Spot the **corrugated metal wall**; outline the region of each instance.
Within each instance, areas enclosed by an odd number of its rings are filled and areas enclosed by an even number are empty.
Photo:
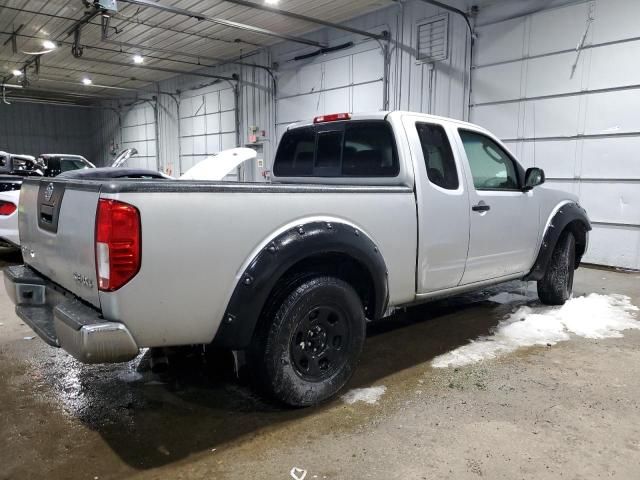
[[[92,117],[93,123],[93,144],[94,152],[93,156],[95,166],[106,166],[110,165],[117,151],[121,148],[122,141],[121,117],[118,110],[114,108],[104,108],[95,110]]]
[[[223,150],[235,147],[237,142],[236,111],[235,89],[227,83],[185,92],[180,97],[180,173],[183,173],[194,165],[211,155]]]
[[[61,153],[80,154],[93,161],[95,150],[93,140],[93,117],[96,109],[38,104],[16,103],[9,105],[0,103],[0,150],[16,153],[22,153],[36,156],[43,153]]]
[[[157,150],[157,136],[156,131],[157,125],[156,112],[156,102],[152,100],[146,101],[141,100],[121,109],[120,114],[122,121],[122,142],[121,149],[135,148],[138,153],[127,161],[126,167],[159,170]]]
[[[586,261],[596,263],[638,269],[640,265],[640,164],[637,153],[640,145],[640,70],[638,63],[640,48],[637,19],[640,14],[640,2],[633,0],[599,0],[577,3],[479,27],[473,74],[473,106],[471,120],[492,130],[504,140],[525,165],[545,168],[550,186],[574,192],[589,213],[594,225]]]
[[[640,80],[636,61],[640,50],[635,20],[640,12],[640,4],[632,0],[599,0],[575,2],[556,9],[561,0],[524,0],[481,7],[478,32],[474,55],[471,120],[486,126],[504,138],[524,164],[545,167],[551,184],[576,192],[593,217],[594,229],[587,261],[640,269],[640,167],[634,156],[640,134],[638,107]],[[355,47],[301,61],[292,59],[315,49],[283,42],[245,60],[263,65],[277,64],[278,94],[267,71],[231,65],[202,71],[223,75],[237,74],[242,79],[237,106],[238,129],[231,122],[230,85],[224,81],[213,83],[187,74],[160,83],[157,90],[176,94],[158,93],[157,100],[128,109],[59,112],[30,105],[15,117],[27,119],[19,130],[0,105],[3,133],[14,149],[50,149],[36,144],[39,133],[30,141],[33,118],[59,118],[38,128],[50,142],[66,142],[55,149],[72,148],[94,157],[97,164],[108,164],[113,150],[132,144],[144,152],[145,167],[158,168],[176,175],[207,154],[248,141],[250,126],[266,133],[261,142],[266,163],[262,168],[252,165],[244,179],[261,181],[263,170],[268,170],[285,124],[328,112],[377,110],[382,108],[383,59],[379,43],[330,29],[320,29],[307,36],[336,44],[354,40]],[[418,111],[464,119],[467,113],[468,95],[469,38],[465,23],[459,16],[449,13],[449,58],[433,65],[416,61],[417,29],[423,21],[446,12],[417,0],[412,0],[351,20],[348,25],[371,31],[388,30],[393,40],[390,54],[388,108]],[[584,49],[575,51],[584,38]],[[494,22],[506,16],[514,18]]]

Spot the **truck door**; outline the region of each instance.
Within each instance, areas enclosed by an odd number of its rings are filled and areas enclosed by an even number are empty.
[[[451,144],[447,130],[444,125],[421,116],[406,115],[403,119],[403,125],[406,132],[414,166],[418,219],[418,243],[416,280],[418,293],[426,293],[457,286],[462,279],[467,255],[469,236],[469,207],[468,190],[464,177],[461,159]]]
[[[538,239],[539,209],[537,197],[533,191],[523,192],[522,187],[524,171],[502,146],[483,132],[465,128],[458,130],[458,148],[466,157],[465,168],[467,172],[468,184],[471,205],[470,236],[469,251],[462,285],[525,272],[531,267]]]

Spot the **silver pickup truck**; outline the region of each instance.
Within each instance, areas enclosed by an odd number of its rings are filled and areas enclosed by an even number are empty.
[[[362,115],[334,114],[290,126],[281,139],[274,163],[272,184],[228,183],[165,179],[93,178],[90,171],[79,178],[25,179],[19,207],[20,236],[25,265],[5,269],[5,284],[20,317],[50,345],[63,348],[83,363],[118,362],[134,359],[141,348],[200,344],[245,352],[258,386],[271,397],[293,406],[313,405],[332,396],[344,386],[354,370],[365,339],[365,322],[378,320],[395,307],[411,305],[514,279],[537,280],[539,297],[546,304],[562,304],[571,295],[573,275],[587,247],[590,222],[573,195],[541,186],[545,173],[536,167],[525,171],[505,146],[489,132],[472,124],[422,114],[396,111]]]

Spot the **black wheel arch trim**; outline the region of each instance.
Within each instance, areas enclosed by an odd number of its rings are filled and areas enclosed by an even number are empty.
[[[373,288],[373,307],[368,316],[374,319],[382,317],[386,309],[389,297],[387,268],[379,248],[369,236],[354,226],[339,222],[329,221],[314,221],[295,226],[278,235],[264,246],[252,260],[241,276],[233,292],[213,342],[216,346],[235,349],[243,349],[249,346],[256,326],[269,297],[280,280],[297,264],[311,258],[335,254],[348,257],[366,269]]]
[[[524,279],[535,281],[542,279],[546,271],[553,252],[560,237],[567,227],[571,228],[576,233],[583,233],[585,237],[584,245],[580,244],[581,250],[577,249],[580,239],[576,238],[577,255],[575,267],[579,266],[580,260],[586,248],[586,233],[592,229],[589,219],[585,210],[578,204],[574,202],[567,202],[559,207],[547,225],[534,266]]]

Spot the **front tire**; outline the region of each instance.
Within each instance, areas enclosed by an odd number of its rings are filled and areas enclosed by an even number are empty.
[[[291,289],[282,302],[265,314],[249,351],[250,367],[260,387],[271,397],[290,406],[301,407],[318,404],[334,396],[351,378],[363,347],[365,336],[365,318],[362,302],[354,288],[343,280],[328,276],[320,276],[303,280]]]
[[[563,305],[570,298],[572,294],[574,273],[575,269],[575,239],[573,233],[569,231],[564,231],[557,243],[544,276],[537,283],[538,296],[543,303],[549,305]]]

